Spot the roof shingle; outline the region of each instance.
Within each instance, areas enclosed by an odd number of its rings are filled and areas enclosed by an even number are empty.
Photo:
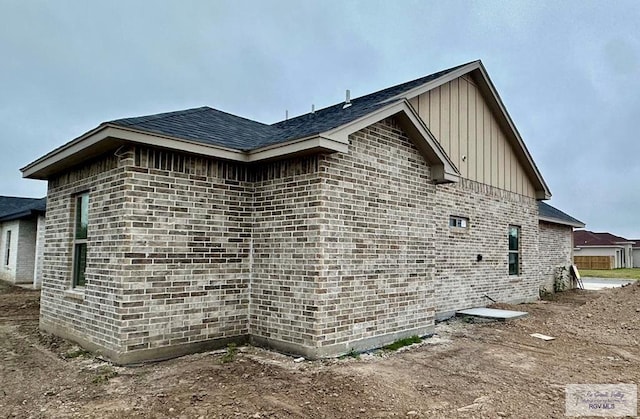
[[[0,221],[7,221],[24,217],[36,213],[44,213],[46,210],[46,198],[28,198],[18,197],[0,196]]]
[[[234,115],[208,107],[202,107],[180,111],[108,121],[104,124],[126,127],[147,132],[170,136],[211,145],[215,145],[245,151],[302,138],[336,128],[366,115],[388,104],[389,99],[443,76],[469,64],[467,63],[408,82],[391,87],[351,100],[351,106],[343,108],[344,103],[336,104],[323,109],[269,125]]]

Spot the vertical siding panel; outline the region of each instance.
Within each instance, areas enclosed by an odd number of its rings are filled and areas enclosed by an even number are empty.
[[[511,161],[512,157],[511,147],[506,143],[505,152],[505,189],[510,190],[511,192],[513,183],[512,181],[513,173],[511,169],[512,165]]]
[[[491,173],[492,185],[495,187],[499,187],[498,172],[499,164],[499,153],[498,146],[499,140],[498,135],[499,129],[497,125],[497,121],[492,114],[491,123],[491,150],[492,156]]]
[[[476,101],[476,142],[477,164],[477,180],[482,183],[486,183],[484,176],[485,157],[484,152],[484,105],[482,96],[474,85],[474,90]]]
[[[409,101],[410,103],[414,108],[418,114],[419,115],[422,117],[422,114],[420,108],[420,96],[416,96],[418,97],[411,98]]]
[[[456,166],[460,170],[461,165],[460,152],[459,117],[458,113],[459,105],[459,87],[458,78],[449,83],[450,87],[450,105],[449,109],[450,117],[450,132],[449,132],[451,148],[451,152],[450,156]]]
[[[430,110],[429,127],[431,131],[441,144],[444,148],[440,134],[440,92],[437,88],[429,92],[429,104]]]
[[[461,78],[459,79],[459,92],[458,109],[459,127],[460,149],[460,154],[467,156],[467,160],[461,163],[459,169],[463,177],[470,177],[469,170],[469,144],[468,121],[468,87],[467,82]]]
[[[494,162],[491,131],[492,116],[491,111],[488,106],[483,99],[484,121],[484,179],[485,183],[493,186],[492,177],[492,166]]]
[[[478,179],[477,173],[478,159],[477,147],[476,130],[476,93],[474,87],[468,83],[468,99],[467,103],[468,111],[467,113],[468,117],[468,146],[469,150],[468,161],[469,168],[468,177],[469,179],[477,181]]]
[[[498,187],[502,189],[506,189],[505,182],[505,144],[506,140],[504,135],[502,131],[498,125],[497,133],[498,153],[498,163],[497,167],[498,173]]]
[[[440,135],[444,143],[443,145],[448,155],[452,158],[452,140],[450,134],[450,87],[448,83],[446,83],[439,88],[440,92]]]

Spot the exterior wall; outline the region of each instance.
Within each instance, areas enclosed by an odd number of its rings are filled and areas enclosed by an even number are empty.
[[[539,241],[540,265],[542,276],[541,288],[546,292],[554,292],[554,281],[559,269],[564,268],[568,269],[573,262],[573,227],[540,221],[539,226]]]
[[[26,217],[26,218],[0,223],[0,279],[1,279],[17,284],[34,284],[35,277],[38,225],[38,217]],[[5,264],[6,260],[7,238],[7,231],[11,231],[11,239],[9,260],[9,264]]]
[[[18,246],[19,230],[20,224],[19,220],[15,220],[2,223],[0,223],[0,279],[14,283],[16,283],[18,251],[17,253]],[[11,230],[11,238],[9,258],[9,263],[6,265],[7,239],[7,232]]]
[[[121,150],[49,181],[41,323],[42,328],[72,339],[121,363],[165,358],[245,339],[315,358],[381,346],[404,336],[432,334],[435,317],[462,308],[490,303],[483,295],[502,301],[525,301],[537,298],[539,282],[536,200],[465,179],[458,185],[433,185],[429,165],[391,118],[350,135],[350,152],[254,165],[243,165],[141,147]],[[71,290],[74,195],[89,191],[89,234],[85,288]],[[522,273],[516,277],[507,275],[508,225],[520,225]],[[449,230],[449,215],[469,216],[470,226],[465,232]]]
[[[15,282],[25,284],[33,284],[34,280],[35,272],[36,244],[37,228],[37,217],[33,217],[26,219],[21,219],[20,222],[17,246],[16,273]]]
[[[230,339],[246,339],[249,332],[248,316],[251,245],[251,206],[253,190],[247,179],[247,168],[203,158],[144,148],[135,148],[134,160],[127,167],[127,206],[130,210],[124,225],[130,247],[126,250],[122,262],[124,266],[122,306],[122,348],[129,353],[121,359],[164,358],[206,347],[224,345]]]
[[[343,353],[352,348],[358,350],[381,346],[402,337],[432,333],[434,322],[434,252],[436,247],[434,217],[435,196],[429,167],[411,142],[392,120],[385,120],[351,135],[349,153],[324,156],[320,163],[323,191],[321,234],[324,242],[321,292],[319,296],[319,341],[324,353]]]
[[[535,197],[535,190],[518,160],[505,134],[494,115],[475,83],[467,76],[463,76],[412,99],[411,103],[464,177],[474,181],[530,197]]]
[[[632,249],[633,263],[633,267],[636,268],[640,268],[640,248],[634,248]]]
[[[34,278],[34,288],[40,288],[42,284],[43,264],[44,252],[45,232],[45,228],[46,220],[44,215],[38,215],[36,223],[36,238]]]
[[[117,362],[126,363],[142,359],[158,359],[193,351],[211,345],[212,341],[246,337],[248,333],[248,291],[250,247],[250,201],[252,190],[243,180],[245,169],[200,158],[140,148],[120,152],[118,157],[109,156],[50,181],[49,185],[41,319],[41,328],[77,341],[92,349],[98,349]],[[74,194],[89,191],[89,232],[85,287],[71,289]]]
[[[127,211],[125,204],[133,198],[127,197],[125,181],[128,176],[123,166],[127,161],[111,155],[75,169],[49,180],[47,199],[47,215],[42,272],[43,283],[41,297],[40,328],[75,341],[92,350],[99,350],[107,354],[117,354],[120,350],[122,341],[120,327],[124,314],[123,291],[124,285],[123,278],[127,273],[123,266],[124,255],[130,244],[131,236],[125,229],[124,221]],[[86,191],[90,193],[89,210],[89,243],[87,252],[86,287],[71,289],[72,275],[75,195]]]
[[[250,331],[254,342],[279,347],[287,352],[313,351],[320,343],[322,329],[318,324],[320,318],[318,298],[323,290],[321,279],[322,266],[321,207],[321,181],[318,168],[318,156],[313,156],[306,159],[287,160],[253,167],[255,182],[252,223],[253,227],[250,320]]]
[[[538,213],[536,199],[494,188],[463,178],[458,184],[437,186],[435,201],[436,250],[435,259],[435,295],[437,318],[451,317],[456,310],[493,304],[491,300],[514,303],[532,301],[538,298],[540,279],[538,236]],[[520,226],[520,243],[519,247],[520,271],[519,275],[509,275],[508,264],[508,233],[510,225]],[[449,216],[465,217],[469,220],[467,228],[449,227]]]

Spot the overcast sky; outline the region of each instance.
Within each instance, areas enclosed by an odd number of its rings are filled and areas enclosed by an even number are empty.
[[[585,222],[590,230],[609,232],[631,238],[640,238],[640,137],[640,1],[628,1],[370,1],[80,1],[0,0],[0,195],[40,197],[46,195],[46,181],[22,180],[19,168],[107,120],[203,106],[208,106],[266,123],[301,114],[342,101],[347,87],[354,97],[480,58],[554,195],[550,203]]]

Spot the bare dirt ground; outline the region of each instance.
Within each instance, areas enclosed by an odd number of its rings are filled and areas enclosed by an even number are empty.
[[[504,323],[468,323],[460,319],[438,324],[436,336],[417,345],[393,353],[381,352],[337,360],[294,362],[294,358],[252,347],[241,348],[235,356],[227,356],[219,351],[192,355],[168,361],[135,367],[117,367],[80,351],[70,343],[38,332],[38,293],[0,284],[0,417],[37,418],[374,418],[401,417],[438,418],[496,418],[555,418],[564,416],[564,385],[571,383],[640,383],[640,284],[597,292],[572,291],[556,296],[555,300],[517,306],[499,305],[503,308],[529,311],[529,317]],[[528,336],[537,332],[557,337],[554,341],[544,341]]]

